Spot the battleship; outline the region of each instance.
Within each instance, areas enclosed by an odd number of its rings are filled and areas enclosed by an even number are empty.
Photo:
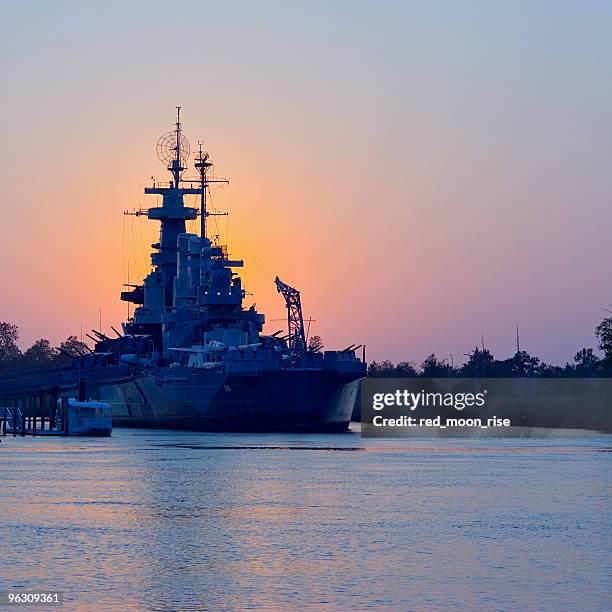
[[[19,405],[26,414],[42,413],[67,396],[106,402],[112,406],[113,425],[210,431],[302,431],[331,432],[347,430],[359,388],[359,380],[366,375],[365,346],[352,344],[341,350],[325,350],[307,341],[299,291],[277,278],[274,282],[287,310],[287,329],[270,334],[263,333],[265,318],[254,306],[242,306],[247,294],[235,269],[243,267],[243,260],[229,258],[227,247],[209,234],[209,217],[220,213],[207,209],[211,185],[227,180],[215,178],[211,158],[201,145],[194,156],[192,179],[188,175],[190,145],[182,130],[179,106],[174,127],[157,141],[157,155],[170,175],[168,182],[155,181],[143,191],[158,198],[158,206],[129,212],[160,223],[159,241],[152,245],[151,270],[140,284],[127,285],[119,297],[135,310],[111,338],[100,329],[92,330],[94,347],[88,355],[70,355],[73,364],[68,368],[6,373],[0,377],[0,399],[6,405]],[[187,221],[196,221],[198,233],[187,232]],[[197,206],[188,206],[184,196],[195,196]]]

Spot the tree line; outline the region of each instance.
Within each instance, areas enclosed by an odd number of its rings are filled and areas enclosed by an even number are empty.
[[[0,371],[21,368],[58,366],[59,367],[69,366],[74,358],[89,352],[88,346],[72,335],[62,342],[58,348],[53,347],[48,339],[37,339],[32,345],[22,352],[18,346],[19,330],[16,325],[5,322],[0,322]]]
[[[575,377],[612,376],[612,317],[607,317],[595,329],[598,348],[604,356],[599,357],[592,348],[581,348],[574,356],[572,362],[568,362],[563,366],[549,364],[523,350],[517,350],[513,356],[505,359],[496,359],[488,349],[475,347],[467,356],[466,362],[458,366],[431,353],[419,366],[411,361],[405,361],[395,364],[390,361],[373,362],[368,365],[368,375],[375,377],[419,377],[432,378],[455,377],[505,378],[520,377]]]

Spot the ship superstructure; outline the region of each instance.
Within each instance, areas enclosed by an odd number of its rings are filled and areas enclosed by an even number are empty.
[[[214,214],[206,209],[209,184],[228,181],[208,177],[212,164],[209,156],[200,146],[194,165],[199,175],[197,179],[181,180],[187,164],[189,145],[182,132],[179,107],[175,130],[161,137],[157,147],[159,157],[165,163],[172,178],[168,183],[157,183],[145,189],[145,194],[161,196],[161,206],[126,214],[144,215],[160,222],[160,240],[152,246],[154,250],[151,256],[153,268],[141,284],[121,293],[121,299],[137,305],[132,318],[123,325],[124,333],[131,336],[147,335],[152,338],[163,360],[171,359],[171,347],[206,346],[213,342],[234,346],[256,343],[263,328],[264,316],[257,313],[254,308],[243,309],[242,304],[245,294],[240,278],[232,269],[243,267],[243,261],[229,259],[225,245],[216,244],[207,236],[207,219]],[[200,217],[200,235],[186,232],[186,222]],[[185,205],[184,197],[188,195],[199,196],[201,210]]]

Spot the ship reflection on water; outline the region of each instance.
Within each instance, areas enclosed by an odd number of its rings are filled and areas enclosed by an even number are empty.
[[[610,452],[612,435],[594,435],[563,439],[445,440],[363,440],[357,435],[211,434],[117,429],[110,439],[4,439],[0,447],[2,534],[2,567],[0,588],[64,590],[67,609],[271,609],[430,608],[605,609],[612,583],[608,568],[608,549],[612,531],[609,520]]]

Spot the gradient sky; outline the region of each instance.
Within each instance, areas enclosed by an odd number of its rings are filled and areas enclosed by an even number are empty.
[[[302,291],[304,308],[328,349],[366,342],[369,359],[422,360],[430,351],[457,361],[482,338],[499,358],[514,352],[515,324],[520,323],[522,347],[554,363],[564,363],[581,347],[594,345],[593,329],[612,300],[612,168],[612,3],[603,2],[464,2],[164,2],[4,2],[0,27],[2,219],[0,223],[0,318],[20,325],[23,346],[42,336],[55,341],[97,325],[100,306],[105,330],[125,317],[126,305],[118,299],[129,261],[132,282],[148,271],[148,245],[155,240],[158,223],[122,216],[123,210],[156,203],[141,192],[152,176],[165,177],[154,150],[158,136],[172,128],[175,105],[182,104],[185,134],[193,143],[203,137],[220,176],[230,177],[231,187],[213,192],[214,205],[229,212],[229,252],[245,259],[244,281],[268,319],[284,317],[283,304],[272,283],[276,274]],[[227,239],[224,219],[219,232]]]

